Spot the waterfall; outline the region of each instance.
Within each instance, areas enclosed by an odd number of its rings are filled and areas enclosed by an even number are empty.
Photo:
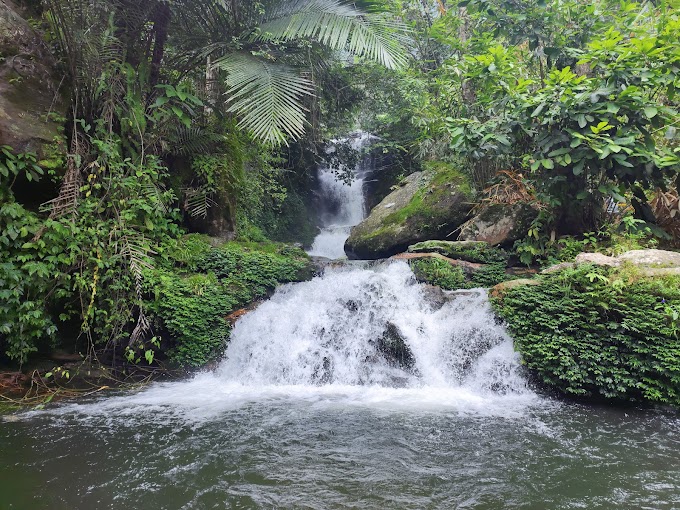
[[[149,409],[160,420],[167,420],[167,412],[189,421],[211,420],[231,410],[244,408],[255,402],[269,405],[274,402],[288,401],[293,404],[324,402],[329,405],[365,407],[401,411],[457,409],[461,412],[489,415],[518,416],[540,399],[528,386],[511,339],[495,319],[484,289],[447,292],[417,282],[407,263],[396,261],[377,264],[357,263],[326,269],[324,274],[310,281],[281,286],[270,299],[236,322],[223,360],[215,370],[202,373],[187,381],[154,384],[140,393],[104,399],[90,405],[73,404],[59,408],[55,413],[111,416],[117,420],[149,415]]]
[[[349,236],[351,228],[361,222],[366,214],[363,190],[364,180],[371,170],[367,157],[362,157],[354,170],[353,180],[348,183],[338,177],[331,167],[323,166],[318,169],[320,205],[320,215],[321,229],[308,253],[313,256],[317,256],[335,259],[345,257],[344,242]],[[372,137],[368,133],[360,132],[349,139],[352,149],[358,152],[370,144]],[[349,140],[345,139],[339,143],[345,143]],[[329,150],[334,150],[332,144]]]
[[[393,262],[371,268],[349,267],[328,270],[324,275],[309,282],[284,287],[257,309],[240,320],[233,331],[226,357],[216,373],[219,378],[247,386],[288,385],[336,385],[420,388],[431,387],[464,388],[474,393],[519,394],[529,391],[520,372],[520,364],[509,337],[495,320],[484,289],[446,293],[418,283],[405,262]]]

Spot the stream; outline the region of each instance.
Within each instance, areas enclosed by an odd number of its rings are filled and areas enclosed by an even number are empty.
[[[533,389],[510,339],[493,314],[484,289],[446,292],[417,283],[406,262],[347,262],[308,282],[281,286],[271,299],[237,321],[225,356],[217,369],[180,382],[156,383],[140,391],[57,404],[0,419],[0,509],[239,509],[274,508],[317,509],[680,509],[680,418],[657,411],[588,405],[559,401]],[[368,173],[360,168],[351,184],[340,182],[329,168],[320,168],[319,179],[324,206],[321,230],[309,254],[332,258],[344,257],[343,245],[351,227],[364,218],[363,179]],[[357,151],[367,139],[356,139]]]
[[[23,413],[0,425],[0,509],[71,509],[350,508],[373,509],[625,508],[680,509],[680,421],[673,415],[651,411],[590,406],[558,401],[536,393],[530,386],[508,336],[494,318],[484,291],[437,292],[416,282],[407,264],[355,264],[331,270],[309,282],[284,286],[271,299],[237,322],[224,360],[218,368],[183,382],[157,383],[137,393],[54,405],[45,410]]]

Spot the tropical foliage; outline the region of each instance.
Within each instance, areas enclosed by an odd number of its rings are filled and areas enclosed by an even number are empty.
[[[506,321],[526,365],[538,374],[540,380],[570,395],[680,405],[678,369],[680,361],[680,283],[676,275],[663,278],[644,278],[632,269],[608,270],[591,266],[581,267],[544,276],[541,285],[522,286],[505,291],[495,302],[497,310]]]

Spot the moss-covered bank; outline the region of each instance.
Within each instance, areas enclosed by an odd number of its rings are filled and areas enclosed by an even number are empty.
[[[545,383],[567,395],[621,401],[644,402],[680,406],[680,276],[671,275],[648,277],[639,268],[629,265],[613,268],[586,265],[539,276],[540,285],[521,285],[499,290],[492,299],[496,310],[505,321],[525,364]]]

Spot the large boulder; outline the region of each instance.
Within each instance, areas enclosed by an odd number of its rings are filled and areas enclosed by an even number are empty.
[[[482,241],[494,246],[510,247],[516,241],[525,237],[532,222],[537,217],[537,211],[527,203],[520,202],[513,204],[489,204],[482,206],[478,213],[462,227],[458,239],[462,241]]]
[[[421,241],[433,239],[445,239],[468,219],[471,208],[471,189],[466,177],[448,164],[431,165],[427,170],[411,174],[400,183],[397,188],[378,204],[364,221],[353,228],[344,249],[350,259],[374,259],[385,258],[404,251],[408,246]]]
[[[55,150],[45,147],[54,143],[59,134],[58,128],[64,123],[59,118],[65,114],[65,103],[59,89],[61,83],[56,72],[56,62],[40,35],[21,15],[16,5],[9,0],[0,0],[0,63],[0,145],[9,145],[17,152],[36,152],[40,159],[51,156],[49,152]]]

